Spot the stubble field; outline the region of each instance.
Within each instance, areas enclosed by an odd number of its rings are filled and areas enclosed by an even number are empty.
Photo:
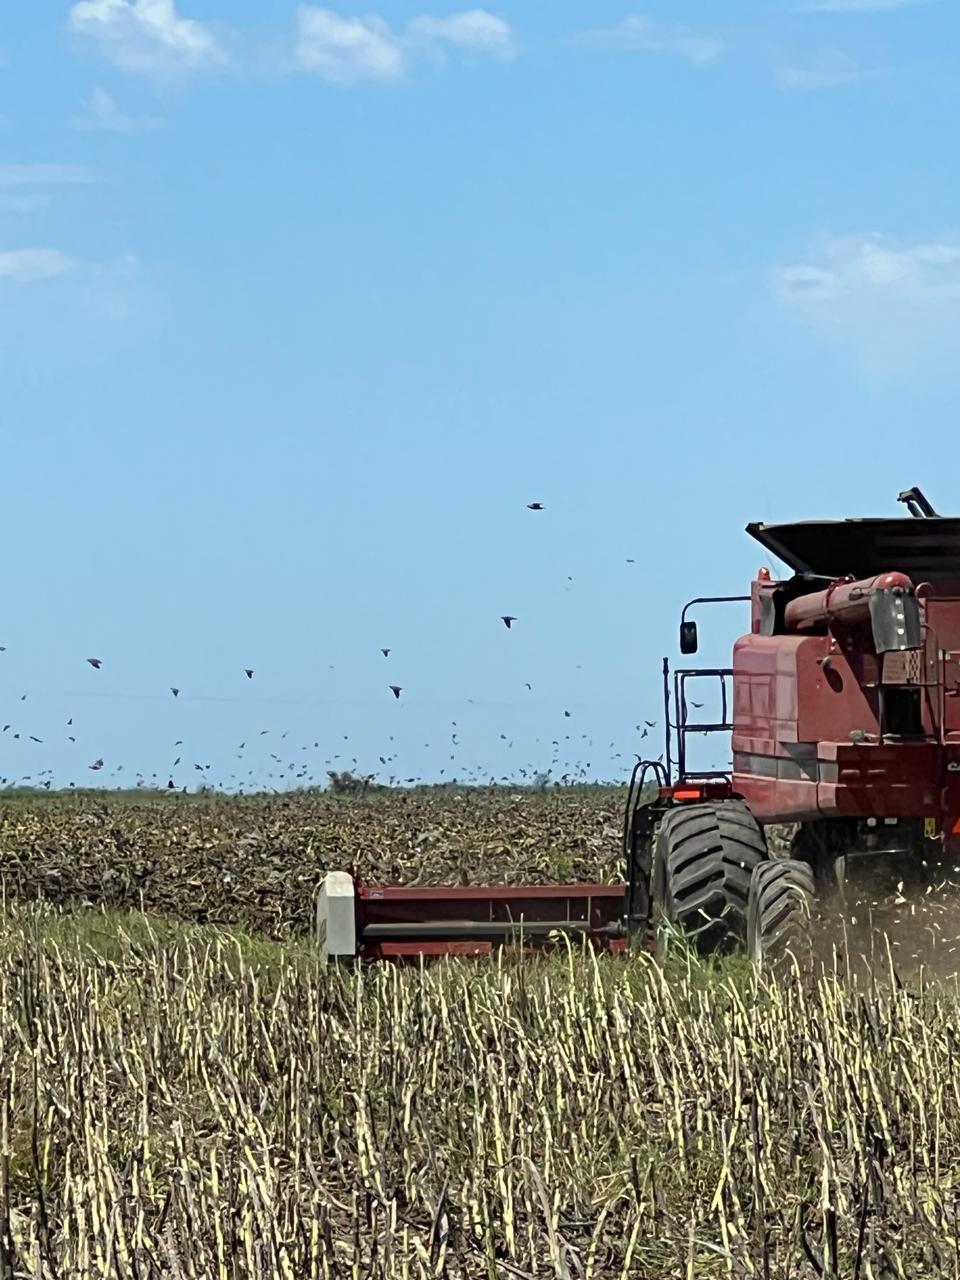
[[[312,886],[325,867],[351,863],[383,877],[542,879],[617,874],[618,794],[585,791],[539,795],[316,797],[240,801],[212,798],[13,799],[5,806],[1,835],[7,899],[0,943],[0,1276],[52,1277],[484,1277],[667,1277],[960,1276],[960,1026],[955,982],[900,977],[892,949],[870,982],[835,972],[767,983],[737,960],[710,966],[676,953],[662,969],[644,954],[617,961],[571,951],[530,962],[448,962],[421,971],[384,967],[352,974],[323,969],[304,929]]]

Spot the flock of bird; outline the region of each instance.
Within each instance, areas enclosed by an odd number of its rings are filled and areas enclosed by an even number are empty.
[[[517,776],[527,782],[548,777],[553,781],[568,782],[587,778],[591,763],[568,766],[561,773],[561,741],[560,737],[545,740],[535,739],[541,751],[549,741],[551,757],[548,769],[533,765],[518,769],[514,775],[491,776],[488,771],[475,767],[460,771],[458,777],[447,777],[447,767],[439,769],[439,780],[475,784],[479,782],[510,782]],[[319,779],[313,771],[318,765],[305,762],[302,757],[311,751],[310,743],[300,745],[299,760],[287,760],[273,751],[268,755],[276,769],[269,770],[267,776],[272,782],[312,784],[334,778],[339,771],[352,778],[360,766],[357,756],[347,757],[342,750],[323,761],[327,778]],[[183,740],[179,738],[173,745],[179,752],[174,760],[165,784],[161,774],[134,773],[136,785],[187,791],[187,787],[174,783],[173,772],[184,765]],[[0,777],[0,786],[33,784],[51,789],[54,777],[52,769],[15,778]],[[32,733],[23,734],[7,722],[0,730],[0,736],[9,733],[14,740],[24,738],[33,743],[42,744],[44,739]],[[238,789],[253,785],[255,770],[251,769],[244,780],[236,772],[229,775],[231,783]],[[457,760],[456,749],[459,745],[457,722],[453,720],[450,744],[454,749],[449,755],[447,765]],[[398,755],[389,748],[377,757],[380,766],[389,767],[395,764]],[[634,726],[640,738],[645,740],[657,722],[649,719]],[[412,784],[424,781],[418,777],[400,777],[393,773],[388,780],[391,785]],[[87,765],[89,771],[100,774],[106,767],[104,758],[99,755]],[[499,614],[499,620],[509,632],[519,620],[515,614]],[[400,700],[405,688],[401,684],[387,683],[386,690],[396,700]],[[211,769],[211,764],[194,761],[192,769],[204,779]],[[92,656],[84,660],[93,669],[100,672],[104,667],[104,658]],[[255,667],[243,666],[238,673],[249,682],[255,678]],[[525,504],[530,512],[544,512],[545,504],[539,500]],[[245,739],[236,747],[236,759],[243,760],[248,745]],[[623,753],[615,750],[617,743],[611,740],[608,748],[614,760],[623,759]],[[124,766],[118,765],[110,773],[119,785]],[[171,685],[168,690],[173,699],[180,698],[182,686]],[[586,733],[579,736],[586,748],[594,748],[594,741]],[[382,646],[378,651],[386,661],[393,651],[390,646]],[[514,745],[507,734],[501,733],[499,739],[510,748]],[[272,730],[261,729],[257,735],[264,739]],[[71,731],[66,738],[74,745],[78,739]],[[67,722],[67,728],[72,731],[74,722],[72,715]],[[563,717],[570,720],[572,712],[565,708]],[[569,743],[574,735],[565,734],[562,740]],[[312,750],[320,750],[320,742],[313,741]],[[286,740],[289,733],[283,732],[277,740]],[[371,782],[375,775],[359,775]],[[343,734],[344,742],[350,742],[350,734]],[[532,691],[531,682],[525,682],[525,689]],[[7,651],[5,646],[0,646],[0,653]],[[19,699],[26,702],[26,693]]]

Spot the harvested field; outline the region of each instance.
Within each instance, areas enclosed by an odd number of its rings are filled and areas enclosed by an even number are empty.
[[[554,880],[616,881],[620,875],[619,841],[625,792],[615,788],[575,787],[536,792],[498,788],[466,790],[437,787],[411,791],[387,791],[352,797],[315,792],[249,797],[144,793],[24,794],[0,807],[0,876],[8,899],[90,903],[134,907],[198,922],[235,923],[280,939],[310,929],[314,891],[327,870],[353,868],[366,879],[400,883],[489,882],[539,883]]]
[[[7,912],[0,949],[0,1263],[4,1276],[297,1278],[579,1277],[846,1276],[957,1277],[960,1119],[956,991],[882,981],[871,991],[830,976],[817,986],[765,986],[741,966],[703,968],[686,959],[665,975],[648,957],[597,961],[576,953],[527,963],[442,964],[423,973],[386,966],[359,976],[320,969],[308,947],[251,942],[237,933],[91,913],[61,917],[34,906]]]
[[[365,876],[398,880],[616,878],[620,793],[583,787],[544,793],[427,791],[348,798],[320,795],[247,798],[126,795],[10,798],[0,827],[7,902],[0,916],[0,1279],[221,1280],[498,1280],[689,1280],[702,1277],[960,1278],[960,994],[956,980],[956,890],[952,885],[906,897],[897,885],[882,906],[894,928],[864,946],[851,929],[836,938],[857,948],[824,974],[761,979],[742,959],[705,963],[675,948],[662,969],[645,953],[617,959],[572,950],[528,960],[446,961],[424,969],[327,970],[307,939],[313,889],[326,867],[354,864]],[[935,959],[936,982],[916,969]],[[154,915],[124,909],[141,899]]]

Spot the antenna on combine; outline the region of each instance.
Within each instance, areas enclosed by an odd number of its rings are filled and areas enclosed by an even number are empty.
[[[934,518],[938,515],[920,488],[915,486],[900,493],[897,500],[907,506],[911,516],[921,518]]]

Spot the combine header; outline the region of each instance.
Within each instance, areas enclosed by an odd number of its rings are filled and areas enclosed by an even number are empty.
[[[698,651],[697,623],[687,616],[695,606],[732,602],[749,605],[749,631],[735,643],[731,668],[663,668],[666,743],[662,762],[639,761],[630,782],[623,834],[622,885],[393,887],[365,885],[342,871],[328,874],[318,901],[318,932],[326,956],[341,959],[477,954],[506,943],[537,948],[571,936],[608,950],[660,943],[679,930],[703,953],[745,948],[758,963],[778,953],[808,925],[822,891],[842,886],[851,857],[897,855],[936,862],[960,857],[960,519],[939,517],[919,489],[902,492],[909,517],[748,525],[747,532],[792,571],[780,580],[762,567],[746,596],[696,598],[681,613],[680,650],[686,657]],[[721,772],[699,772],[688,767],[688,738],[693,734],[730,734],[730,768]],[[688,691],[692,680],[715,684],[720,717],[705,723],[690,721]]]

